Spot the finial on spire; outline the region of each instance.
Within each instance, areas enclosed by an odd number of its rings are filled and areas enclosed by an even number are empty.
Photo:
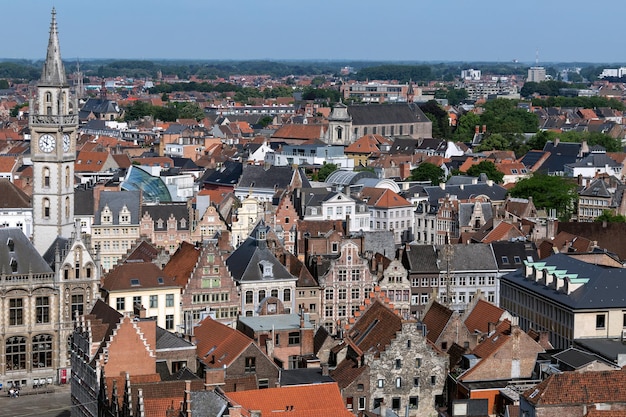
[[[67,85],[67,81],[63,64],[61,57],[58,36],[58,30],[56,18],[56,9],[53,7],[51,14],[52,14],[49,39],[46,57],[43,68],[40,84],[48,86],[63,86]]]

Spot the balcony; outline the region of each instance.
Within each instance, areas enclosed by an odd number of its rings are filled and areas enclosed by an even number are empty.
[[[61,125],[74,126],[78,124],[78,114],[71,114],[69,115],[29,115],[29,121],[30,125],[36,125],[41,126],[52,125],[56,126]]]

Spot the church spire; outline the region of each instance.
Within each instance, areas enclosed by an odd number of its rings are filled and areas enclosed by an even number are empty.
[[[56,11],[53,7],[49,38],[46,59],[43,68],[40,84],[50,86],[62,86],[67,85],[67,81],[64,66],[61,57],[57,26],[56,17]]]

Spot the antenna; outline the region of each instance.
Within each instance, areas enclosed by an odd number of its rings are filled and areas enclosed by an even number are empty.
[[[539,66],[539,51],[537,48],[536,53],[536,66]]]

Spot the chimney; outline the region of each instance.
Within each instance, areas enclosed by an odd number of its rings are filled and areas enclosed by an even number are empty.
[[[321,364],[322,376],[328,376],[329,374],[329,367],[328,363],[323,363]]]
[[[379,415],[383,417],[386,416],[387,407],[383,399],[383,401],[381,401],[379,408]]]
[[[477,125],[475,127],[475,134],[479,134],[480,132],[480,127],[481,126]]]
[[[232,407],[229,407],[228,412],[229,417],[242,417],[241,411],[241,407],[240,405],[236,405]]]
[[[486,128],[486,124],[483,124],[482,127],[482,132],[484,135],[487,131]]]
[[[210,387],[220,386],[224,385],[225,377],[225,368],[220,367],[215,369],[207,369],[205,372],[205,377],[204,386],[206,391]]]
[[[494,332],[495,332],[496,327],[496,323],[494,322],[488,322],[488,335],[490,335]]]

